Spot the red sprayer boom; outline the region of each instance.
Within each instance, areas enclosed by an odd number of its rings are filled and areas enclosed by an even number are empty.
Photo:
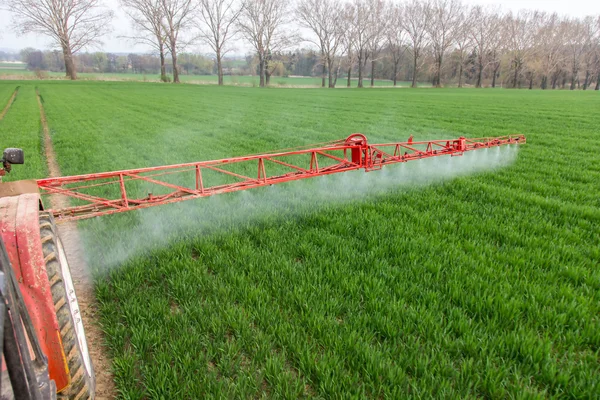
[[[62,195],[75,199],[74,205],[60,209],[51,209],[58,222],[70,221],[117,213],[223,193],[243,190],[290,181],[360,169],[367,171],[379,170],[386,165],[445,155],[457,156],[469,151],[513,144],[523,144],[526,140],[524,135],[517,135],[492,138],[438,140],[415,142],[411,136],[407,142],[376,144],[368,144],[367,138],[361,134],[352,134],[347,139],[288,149],[278,152],[208,161],[63,177],[43,179],[36,181],[42,195]]]

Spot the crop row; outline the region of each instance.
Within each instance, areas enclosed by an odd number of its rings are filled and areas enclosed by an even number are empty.
[[[13,166],[12,172],[3,179],[7,181],[45,177],[46,169],[45,161],[41,138],[40,114],[34,86],[29,85],[21,85],[11,106],[4,117],[0,122],[0,136],[2,148],[11,147],[23,148],[25,157],[25,165],[17,165]],[[0,89],[0,99],[6,97],[6,102],[0,102],[2,109],[18,85],[12,84],[1,84]]]

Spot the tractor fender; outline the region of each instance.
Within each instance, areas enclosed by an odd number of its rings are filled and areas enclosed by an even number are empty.
[[[26,307],[29,313],[42,350],[48,359],[48,368],[50,379],[54,380],[58,391],[62,390],[70,384],[70,379],[67,361],[63,348],[49,280],[47,275],[40,234],[39,212],[40,208],[40,196],[36,193],[29,193],[0,198],[0,232],[22,293]]]

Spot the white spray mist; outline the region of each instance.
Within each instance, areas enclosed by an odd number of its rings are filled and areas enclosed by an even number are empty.
[[[115,226],[120,224],[112,218],[127,218],[128,215],[97,218],[79,227],[89,254],[102,254],[102,260],[89,260],[88,264],[104,268],[111,268],[121,264],[130,258],[152,249],[162,248],[185,235],[208,234],[251,223],[266,216],[276,218],[288,217],[308,210],[312,211],[331,204],[365,200],[392,190],[416,188],[476,173],[490,171],[510,165],[515,161],[519,146],[507,146],[468,152],[458,157],[443,156],[387,166],[381,170],[367,173],[363,170],[353,171],[251,190],[221,195],[138,211],[137,224],[121,224],[121,229],[115,230]],[[88,248],[99,242],[104,244],[104,250]],[[98,237],[107,235],[106,240],[99,241]]]

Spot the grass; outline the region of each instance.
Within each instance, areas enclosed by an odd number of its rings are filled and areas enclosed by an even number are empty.
[[[526,133],[528,141],[514,161],[503,168],[432,181],[430,175],[469,159],[448,159],[439,164],[412,164],[398,178],[430,182],[424,185],[393,184],[381,173],[357,174],[290,184],[87,221],[80,225],[90,263],[97,273],[96,293],[121,398],[376,397],[474,398],[543,397],[594,398],[599,391],[600,299],[600,183],[597,93],[471,90],[353,90],[339,91],[248,88],[104,82],[39,82],[58,160],[64,175],[241,155],[339,138],[353,132],[366,133],[371,141],[405,140],[412,132],[416,138],[471,137]],[[22,91],[31,83],[20,82]]]
[[[18,86],[14,84],[0,84],[0,114],[4,110],[9,100]]]
[[[7,113],[0,122],[0,134],[2,150],[7,147],[23,148],[24,152],[26,165],[17,165],[13,166],[12,172],[3,178],[4,181],[11,181],[44,177],[47,171],[43,154],[41,135],[40,115],[34,87],[30,85],[9,84],[0,82],[0,108],[4,108],[13,92],[18,86],[18,93]]]

